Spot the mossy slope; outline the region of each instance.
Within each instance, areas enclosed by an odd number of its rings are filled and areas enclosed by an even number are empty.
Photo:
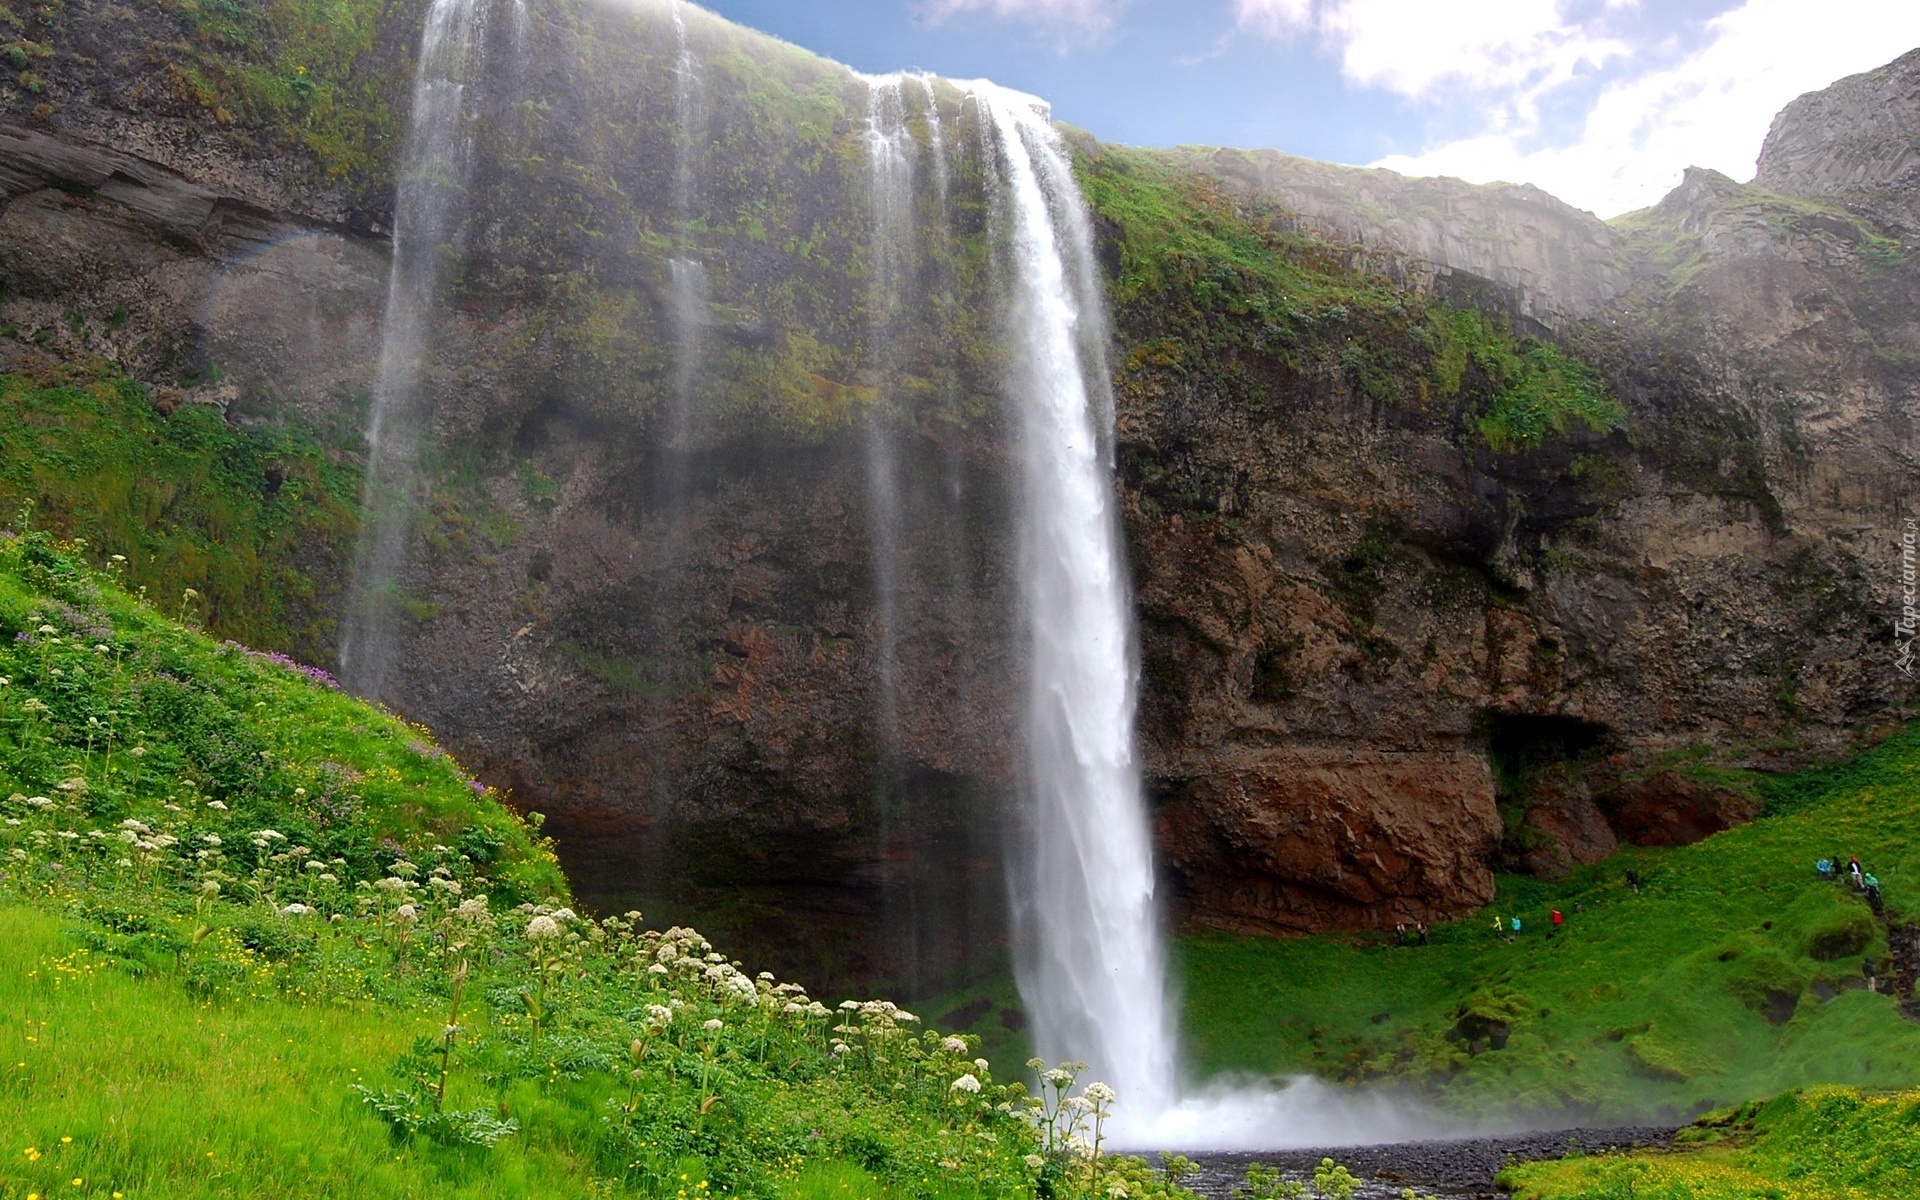
[[[188,588],[199,594],[190,605],[201,623],[218,635],[319,663],[331,660],[335,604],[358,525],[359,472],[330,456],[309,434],[292,427],[235,427],[214,408],[188,403],[165,415],[154,404],[148,390],[102,362],[56,366],[43,363],[30,374],[0,375],[0,511],[10,515],[30,506],[34,521],[62,536],[84,538],[96,564],[117,553],[127,560],[119,582],[176,613]]]
[[[1848,1088],[1820,1088],[1711,1115],[1681,1134],[1680,1144],[1693,1148],[1681,1153],[1579,1158],[1513,1168],[1503,1174],[1502,1182],[1518,1200],[1876,1200],[1920,1194],[1920,1092],[1873,1096]]]
[[[1794,1086],[1830,1083],[1901,1087],[1920,1081],[1920,1036],[1889,994],[1865,991],[1864,961],[1885,978],[1888,968],[1884,927],[1851,889],[1818,880],[1812,865],[1822,856],[1858,854],[1881,881],[1892,917],[1920,906],[1920,729],[1908,729],[1842,766],[1757,783],[1772,793],[1772,815],[1683,849],[1630,851],[1558,884],[1506,876],[1488,913],[1436,929],[1430,946],[1402,948],[1383,937],[1279,941],[1200,937],[1179,944],[1189,1046],[1202,1071],[1311,1071],[1349,1080],[1410,1084],[1454,1109],[1490,1114],[1551,1113],[1608,1120],[1681,1115]],[[1517,939],[1493,933],[1494,914],[1524,923]],[[1547,937],[1554,908],[1568,919],[1563,933]]]

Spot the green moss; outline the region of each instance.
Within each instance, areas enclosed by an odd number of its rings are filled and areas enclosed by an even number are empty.
[[[358,472],[334,463],[314,438],[296,429],[231,428],[213,408],[188,403],[162,416],[144,388],[103,367],[60,371],[38,380],[0,375],[0,512],[32,506],[35,520],[66,536],[84,536],[96,561],[124,555],[128,584],[171,606],[190,588],[198,593],[207,627],[222,636],[320,661],[329,657],[333,634],[329,613],[357,529]]]
[[[1130,351],[1125,370],[1142,376],[1163,375],[1245,396],[1250,406],[1273,390],[1265,359],[1299,375],[1341,380],[1358,397],[1431,418],[1454,414],[1494,453],[1515,454],[1582,431],[1606,433],[1625,428],[1626,412],[1591,368],[1556,345],[1514,333],[1503,320],[1478,311],[1416,299],[1379,278],[1352,272],[1328,246],[1285,231],[1285,214],[1224,197],[1209,178],[1176,167],[1154,152],[1104,146],[1078,157],[1083,188],[1109,234],[1120,261],[1112,293]]]

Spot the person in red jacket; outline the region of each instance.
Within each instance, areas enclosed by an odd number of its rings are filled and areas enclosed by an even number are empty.
[[[1551,914],[1551,919],[1552,933],[1557,934],[1562,928],[1564,924],[1564,916],[1560,910],[1554,909]]]

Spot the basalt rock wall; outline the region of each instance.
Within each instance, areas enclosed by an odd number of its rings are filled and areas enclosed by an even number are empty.
[[[1218,151],[1150,155],[1213,220],[1230,221],[1304,282],[1239,297],[1229,264],[1148,288],[1129,279],[1130,191],[1095,204],[1115,296],[1119,486],[1140,612],[1143,741],[1167,878],[1183,922],[1255,932],[1367,927],[1460,914],[1489,899],[1495,861],[1553,872],[1631,841],[1694,837],[1754,811],[1730,777],[1841,750],[1911,711],[1890,651],[1899,523],[1910,510],[1920,289],[1911,172],[1849,110],[1908,131],[1914,56],[1784,112],[1752,186],[1697,172],[1657,209],[1605,224],[1540,195]],[[548,820],[588,899],[731,930],[781,967],[856,981],[924,966],[923,988],[994,961],[1001,927],[1000,839],[1017,792],[1019,667],[1012,613],[1011,454],[997,378],[988,204],[961,92],[942,84],[915,122],[918,304],[877,351],[863,126],[867,84],[832,65],[686,9],[700,74],[689,144],[672,27],[659,9],[533,3],[491,36],[524,39],[478,103],[470,207],[424,373],[433,419],[409,568],[389,597],[407,630],[387,699]],[[348,45],[275,39],[72,1],[30,36],[47,51],[0,88],[0,249],[11,368],[99,355],[179,401],[221,403],[233,421],[299,421],[354,461],[378,362],[393,167],[421,5],[372,7]],[[1413,384],[1446,367],[1429,331],[1473,313],[1522,357],[1534,343],[1586,364],[1620,408],[1617,423],[1560,422],[1524,443],[1490,442],[1473,398],[1498,390],[1469,356],[1449,391]],[[870,458],[877,418],[900,464],[898,649],[882,664]],[[685,385],[675,358],[675,260],[701,263],[700,366]],[[1120,185],[1121,150],[1078,139],[1083,169]],[[697,148],[693,207],[674,213],[685,144]],[[318,78],[303,116],[265,82]],[[936,190],[929,114],[938,112],[951,178]],[[1383,346],[1416,367],[1383,381],[1369,365]]]

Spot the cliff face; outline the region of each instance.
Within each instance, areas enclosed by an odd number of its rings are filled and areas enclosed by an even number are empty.
[[[1885,147],[1913,134],[1911,57],[1783,112],[1753,186],[1697,172],[1658,208],[1606,225],[1529,189],[1479,188],[1223,151],[1147,154],[1077,143],[1113,280],[1121,496],[1141,616],[1142,728],[1163,856],[1183,921],[1253,931],[1367,927],[1465,912],[1489,898],[1495,858],[1552,872],[1634,840],[1686,839],[1752,815],[1737,774],[1835,750],[1910,711],[1889,651],[1899,520],[1909,509],[1919,316],[1911,162]],[[1018,759],[1009,433],[993,385],[997,328],[985,197],[962,96],[941,84],[909,123],[919,156],[911,315],[874,299],[865,84],[839,68],[689,10],[700,91],[676,94],[678,42],[661,12],[554,2],[490,34],[521,41],[476,106],[474,177],[424,376],[431,421],[409,564],[390,595],[404,647],[385,698],[545,814],[587,897],[729,928],[780,969],[853,979],[926,965],[928,986],[997,953],[1002,846]],[[221,403],[232,421],[300,422],[353,462],[378,359],[394,137],[419,6],[380,10],[340,45],[258,31],[112,25],[110,9],[69,1],[33,71],[0,88],[0,234],[11,369],[102,355],[176,402]],[[296,55],[337,66],[297,120],[258,76],[295,78]],[[875,437],[894,454],[901,490],[883,523],[871,484]],[[949,179],[936,188],[930,112],[939,112]],[[876,543],[891,547],[893,590],[876,591]],[[1848,142],[1856,109],[1894,132]],[[1206,226],[1214,241],[1174,247],[1172,232]],[[343,579],[311,580],[336,605]],[[705,286],[688,310],[689,263]]]

